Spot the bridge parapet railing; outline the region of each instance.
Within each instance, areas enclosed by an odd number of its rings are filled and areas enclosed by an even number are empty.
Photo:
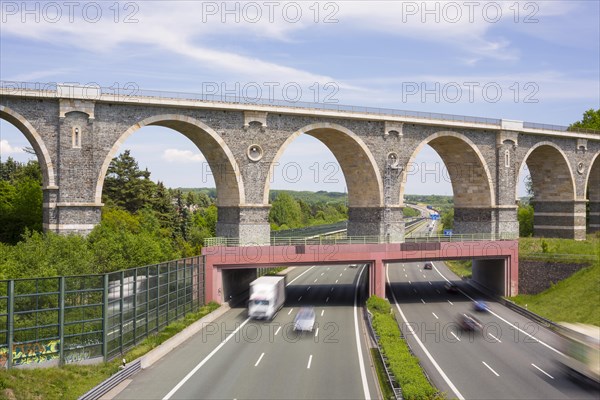
[[[439,235],[427,235],[406,237],[402,240],[394,240],[384,236],[316,237],[277,237],[271,238],[270,243],[240,243],[237,238],[215,237],[205,239],[205,247],[233,247],[256,246],[284,246],[307,245],[330,245],[353,244],[379,244],[402,243],[444,242],[486,241],[509,240],[514,240],[518,239],[518,234],[514,233],[501,233],[497,234],[481,233],[476,233],[472,234],[464,234],[447,236]]]

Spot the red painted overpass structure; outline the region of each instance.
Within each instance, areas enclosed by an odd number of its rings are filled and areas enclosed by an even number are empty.
[[[374,244],[320,244],[265,246],[217,246],[205,247],[202,252],[205,257],[205,285],[206,301],[214,301],[221,303],[229,298],[236,283],[226,283],[225,274],[235,277],[235,271],[284,266],[302,266],[344,264],[369,264],[369,293],[385,298],[385,265],[390,263],[468,259],[473,261],[473,280],[499,294],[509,296],[518,295],[518,240],[497,240],[491,241],[430,242]]]

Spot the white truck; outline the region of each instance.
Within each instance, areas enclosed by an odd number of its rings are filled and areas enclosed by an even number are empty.
[[[278,276],[263,276],[258,278],[250,283],[250,294],[248,306],[248,317],[254,319],[263,319],[272,320],[278,311],[282,308],[285,301],[285,276]]]
[[[590,325],[567,323],[562,322],[556,331],[562,339],[561,351],[565,354],[559,360],[569,375],[576,377],[585,377],[600,385],[600,327]]]

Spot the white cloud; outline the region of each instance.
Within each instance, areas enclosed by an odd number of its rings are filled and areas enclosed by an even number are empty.
[[[162,159],[168,162],[175,163],[197,163],[206,162],[206,160],[201,153],[195,153],[189,150],[167,149],[163,151]]]
[[[0,154],[4,155],[19,154],[24,153],[24,150],[20,147],[16,147],[9,144],[8,140],[0,140]]]

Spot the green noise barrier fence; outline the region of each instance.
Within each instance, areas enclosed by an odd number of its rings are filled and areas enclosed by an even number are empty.
[[[199,309],[204,303],[204,260],[202,256],[199,256],[105,274],[7,280],[0,281],[0,367],[9,368],[21,366],[46,366],[111,360],[127,351],[151,334],[160,331],[171,322]]]

